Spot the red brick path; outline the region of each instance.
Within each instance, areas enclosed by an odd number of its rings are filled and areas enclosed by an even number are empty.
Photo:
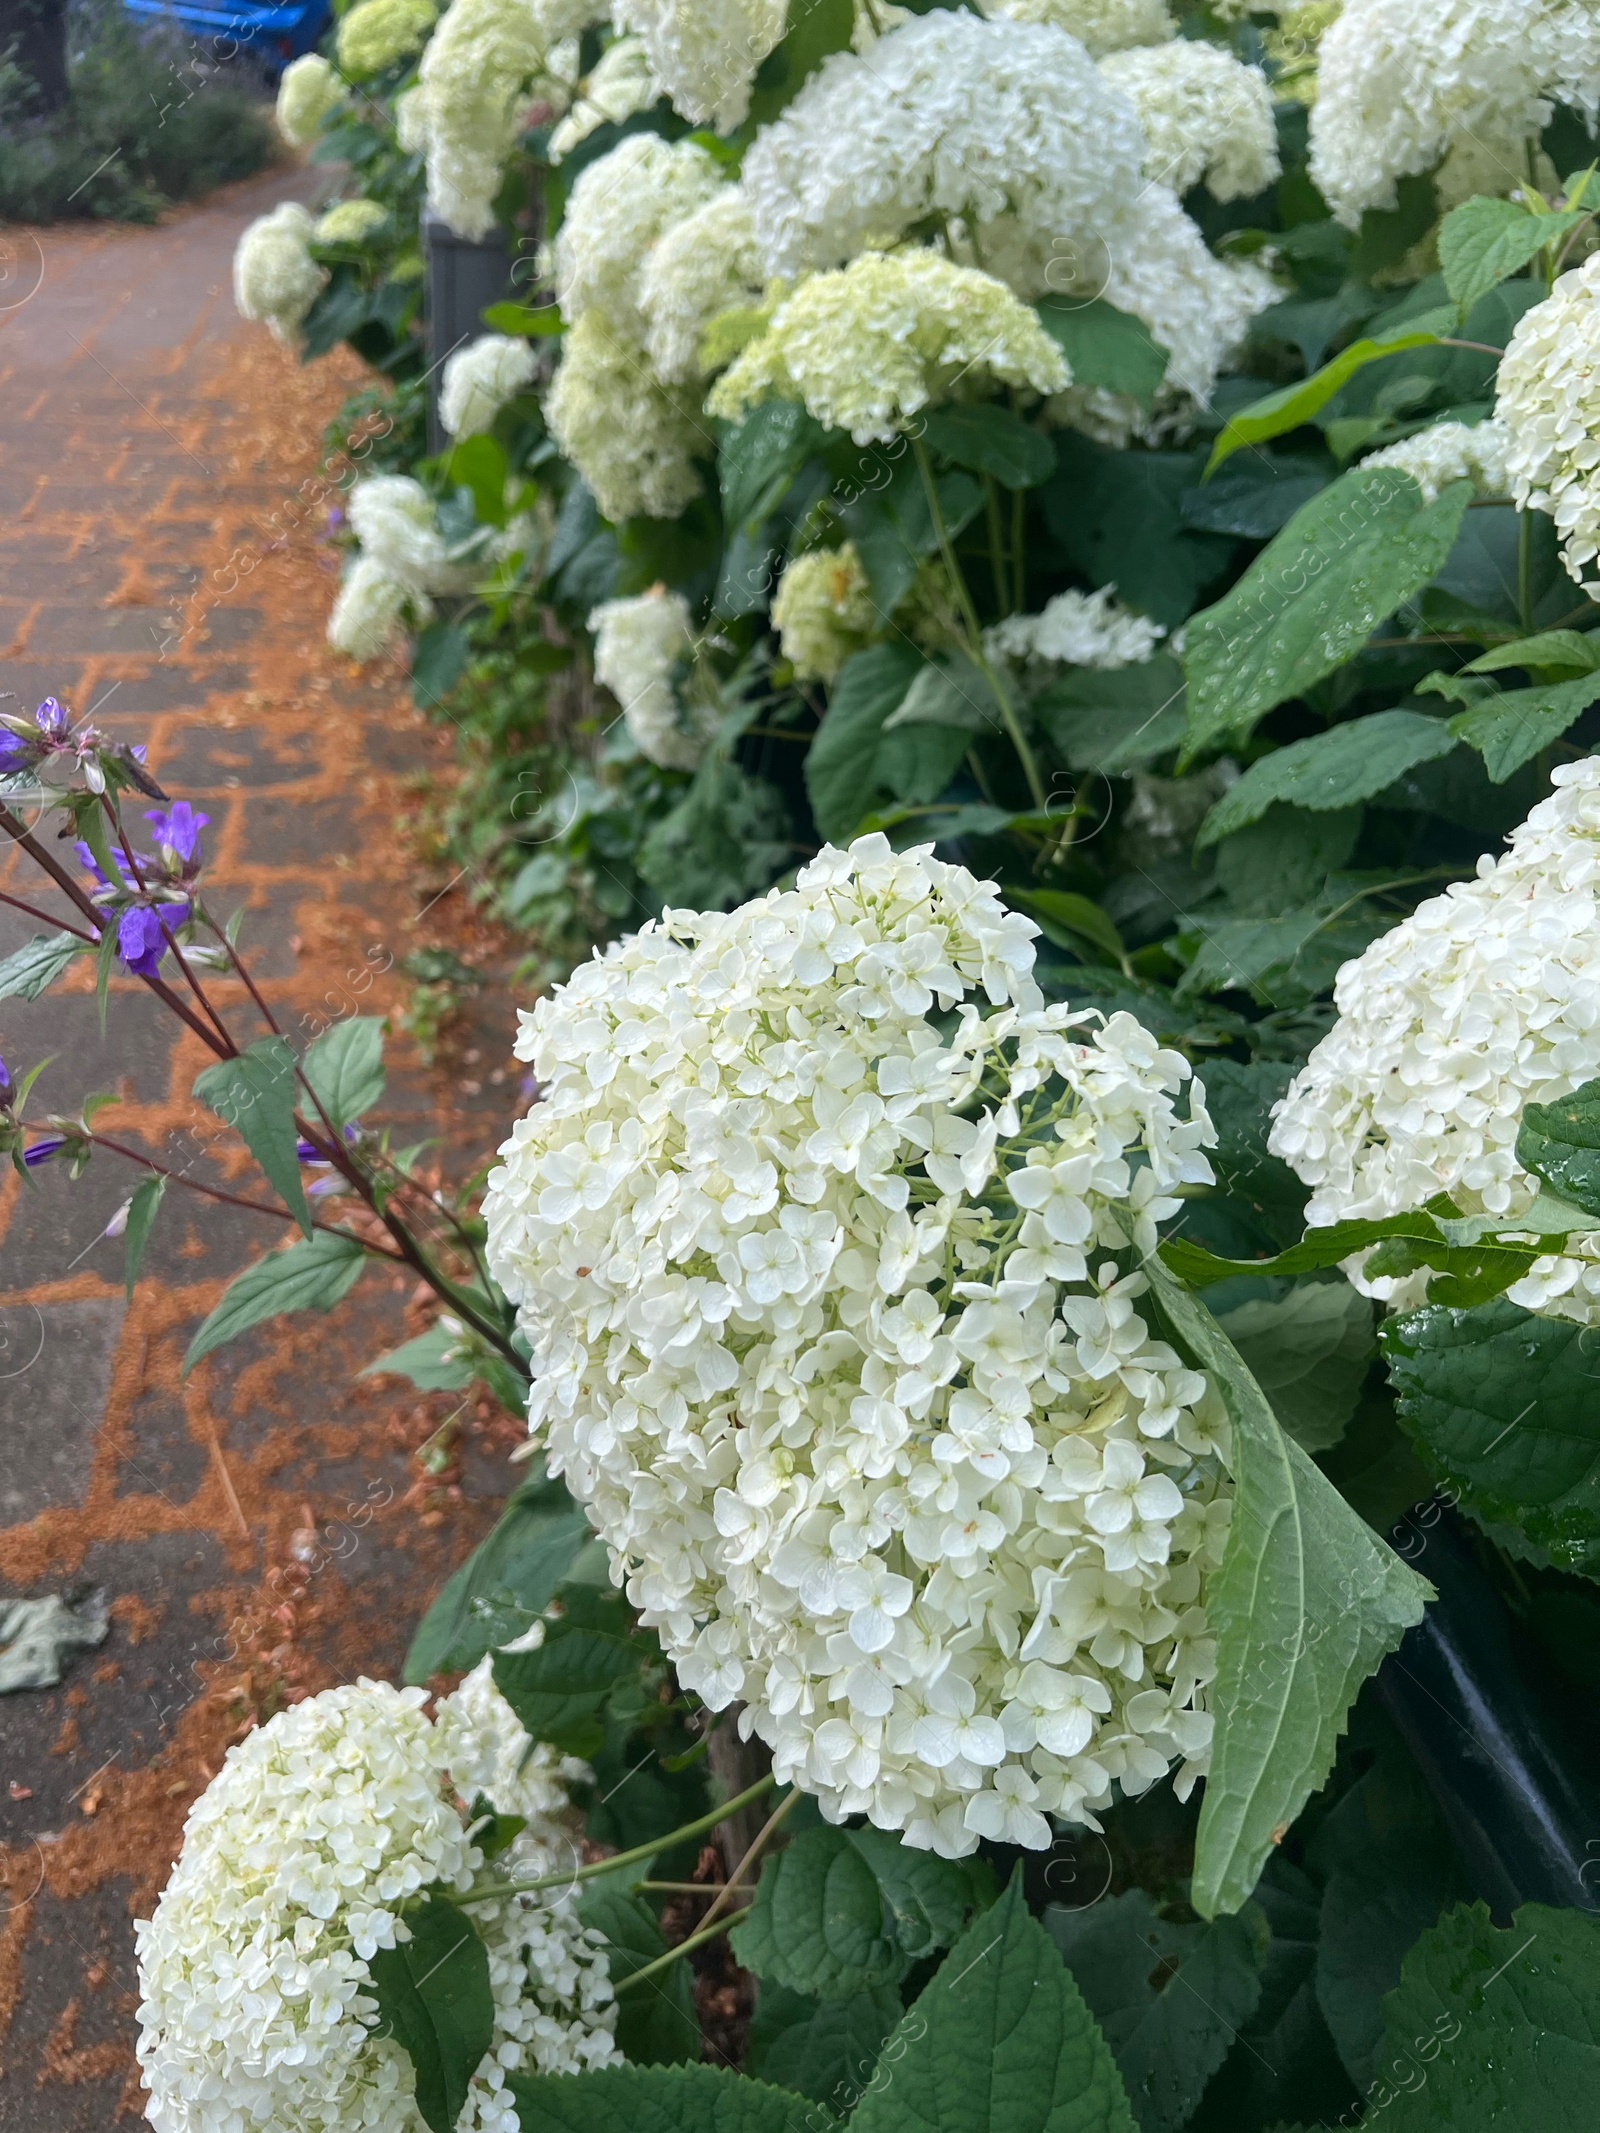
[[[132,2061],[131,1915],[146,1911],[174,1853],[184,1811],[237,1729],[295,1688],[397,1667],[415,1614],[509,1485],[504,1430],[484,1427],[437,1490],[410,1455],[446,1411],[389,1380],[352,1388],[358,1365],[402,1335],[409,1284],[372,1275],[332,1316],[290,1319],[219,1354],[183,1383],[177,1367],[192,1328],[274,1225],[171,1191],[147,1262],[153,1278],[124,1304],[118,1244],[95,1240],[134,1180],[108,1159],[73,1187],[58,1173],[0,1184],[0,1598],[100,1583],[116,1600],[108,1643],[76,1660],[62,1688],[0,1698],[0,2129],[10,2133],[99,2133],[141,2110]],[[150,230],[1,232],[0,425],[0,683],[28,708],[50,693],[148,750],[166,790],[205,809],[217,902],[248,907],[244,940],[280,1020],[391,1009],[401,995],[393,963],[417,945],[416,915],[441,884],[417,881],[396,823],[404,778],[445,746],[416,719],[398,676],[356,677],[321,639],[336,563],[324,540],[327,496],[315,476],[322,430],[359,377],[353,362],[301,366],[232,311],[228,263],[244,221],[312,180],[280,171]],[[119,1092],[100,1128],[187,1161],[207,1123],[187,1093],[206,1057],[132,980],[117,980],[104,1038],[86,971],[38,1003],[0,1002],[0,1048],[14,1069],[53,1051],[42,1104],[68,1111],[91,1089]],[[484,1090],[475,1118],[444,1112],[424,1076],[398,1071],[384,1112],[415,1139],[486,1151],[510,1105],[504,1087]],[[37,929],[0,908],[0,954]],[[0,887],[21,888],[17,867],[2,860]]]

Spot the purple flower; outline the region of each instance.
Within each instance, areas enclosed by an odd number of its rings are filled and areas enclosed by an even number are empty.
[[[10,774],[24,767],[29,759],[29,745],[26,740],[4,728],[0,728],[0,774]]]
[[[154,839],[172,861],[186,868],[196,863],[199,856],[200,832],[211,821],[207,815],[195,812],[188,802],[178,801],[167,811],[156,810],[146,811],[145,819],[151,824]]]
[[[75,841],[74,848],[80,862],[95,878],[102,887],[111,887],[110,883],[97,862],[89,845],[81,839]]]
[[[172,927],[182,923],[188,914],[188,906],[182,903],[165,905],[158,908],[133,907],[123,913],[118,925],[118,953],[130,973],[148,978],[156,977],[167,946],[162,927],[163,919]]]
[[[0,1057],[0,1103],[5,1103],[12,1093],[13,1083],[3,1057]]]
[[[24,1164],[31,1169],[43,1165],[67,1145],[65,1136],[49,1135],[36,1142],[25,1151]]]
[[[52,695],[37,707],[35,716],[37,726],[47,740],[60,741],[67,737],[70,727],[70,714]]]

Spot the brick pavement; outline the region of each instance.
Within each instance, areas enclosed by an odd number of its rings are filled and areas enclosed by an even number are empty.
[[[141,2112],[132,2054],[131,1916],[147,1912],[175,1850],[183,1813],[236,1731],[295,1689],[397,1667],[415,1614],[510,1485],[505,1421],[469,1413],[457,1461],[435,1487],[411,1456],[449,1408],[388,1380],[351,1385],[358,1365],[405,1333],[409,1283],[374,1273],[333,1315],[281,1321],[178,1376],[189,1333],[272,1226],[230,1208],[169,1191],[140,1290],[125,1303],[118,1246],[99,1234],[133,1181],[107,1158],[74,1187],[57,1170],[0,1185],[0,1599],[97,1582],[115,1602],[107,1644],[75,1660],[62,1688],[0,1698],[0,2130],[11,2133],[97,2133]],[[42,231],[36,255],[13,232],[0,308],[0,684],[28,707],[50,692],[127,740],[145,740],[157,779],[207,812],[217,904],[246,906],[245,946],[280,1019],[392,1009],[401,995],[394,961],[418,944],[417,917],[439,884],[418,881],[396,822],[406,777],[449,751],[414,715],[398,675],[356,676],[321,641],[336,563],[322,538],[327,500],[314,478],[322,429],[359,376],[353,361],[305,368],[232,312],[227,270],[239,228],[311,178],[279,171],[149,230]],[[207,1137],[189,1086],[208,1055],[131,980],[114,979],[108,1030],[102,1035],[86,970],[37,1003],[0,1002],[0,1047],[14,1068],[53,1052],[43,1105],[68,1111],[91,1089],[117,1092],[100,1129],[184,1156]],[[383,1115],[459,1149],[488,1150],[508,1106],[499,1072],[471,1115],[452,1109],[401,1047]],[[512,1016],[501,995],[479,1040],[503,1046]],[[37,929],[0,908],[0,954]],[[22,887],[8,860],[0,887]]]

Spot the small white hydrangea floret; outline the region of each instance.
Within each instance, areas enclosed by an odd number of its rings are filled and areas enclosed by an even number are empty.
[[[293,146],[307,147],[316,141],[325,118],[348,99],[345,85],[326,59],[313,52],[293,60],[282,72],[275,107],[275,120],[281,136]]]
[[[642,595],[605,602],[589,615],[589,628],[594,634],[595,675],[620,704],[627,729],[640,753],[663,768],[688,771],[697,767],[715,730],[716,717],[702,707],[683,704],[676,683],[677,671],[693,652],[694,640],[689,607],[683,596],[658,586]]]
[[[1104,75],[1133,102],[1147,141],[1145,175],[1181,195],[1203,180],[1219,202],[1255,196],[1277,180],[1281,169],[1270,86],[1261,69],[1241,63],[1230,53],[1200,40],[1184,40],[1113,54],[1101,62]]]
[[[1107,671],[1147,661],[1166,633],[1162,627],[1124,607],[1115,597],[1115,588],[1108,586],[1090,594],[1071,589],[1054,597],[1040,614],[1008,617],[985,632],[985,648],[991,655],[1009,660],[1053,663]]]
[[[639,282],[639,303],[646,325],[646,347],[658,375],[668,384],[684,384],[701,375],[700,352],[707,328],[721,313],[758,302],[764,292],[764,277],[751,211],[740,189],[724,186],[701,206],[666,230],[646,257]]]
[[[677,111],[696,125],[709,124],[726,133],[741,124],[748,111],[751,85],[760,63],[784,37],[789,0],[613,0],[612,17],[619,30],[636,33],[644,44],[654,76]]]
[[[490,333],[479,337],[447,358],[442,377],[439,406],[441,425],[452,438],[461,439],[490,430],[501,409],[531,384],[538,371],[537,359],[527,339]]]
[[[1504,500],[1509,494],[1508,455],[1510,440],[1504,424],[1491,419],[1471,426],[1457,421],[1440,422],[1362,460],[1363,468],[1388,466],[1408,474],[1417,482],[1426,503],[1433,503],[1441,491],[1457,480],[1472,479],[1482,500]]]
[[[661,93],[642,39],[622,36],[609,45],[590,74],[580,81],[574,104],[551,135],[548,154],[551,163],[558,163],[602,124],[621,124],[640,111],[650,109]]]
[[[485,1199],[490,1265],[517,1309],[534,1362],[529,1424],[588,1511],[641,1618],[657,1630],[683,1684],[771,1745],[777,1777],[815,1793],[830,1820],[860,1812],[913,1845],[960,1857],[986,1835],[1044,1847],[1052,1814],[1080,1822],[1180,1765],[1180,1790],[1206,1768],[1215,1652],[1203,1600],[1231,1510],[1221,1403],[1142,1316],[1139,1265],[1183,1183],[1207,1180],[1210,1125],[1189,1068],[1130,1017],[1044,1005],[1032,974],[1034,927],[967,871],[872,835],[816,858],[794,883],[727,914],[675,911],[594,959],[523,1019],[517,1046],[541,1093],[504,1146]]]
[[[1177,26],[1164,0],[980,0],[981,12],[991,18],[1001,18],[1024,24],[1041,24],[1061,28],[1080,40],[1096,59],[1132,48],[1158,46],[1176,37]]]
[[[1306,1217],[1312,1226],[1415,1210],[1443,1192],[1465,1213],[1513,1221],[1533,1204],[1538,1183],[1518,1163],[1514,1147],[1525,1106],[1554,1101],[1600,1073],[1600,760],[1592,757],[1553,771],[1555,790],[1512,834],[1502,857],[1480,859],[1478,876],[1430,900],[1340,972],[1334,994],[1339,1016],[1279,1105],[1269,1144],[1312,1189]],[[1549,1315],[1600,1323],[1600,1231],[1574,1233],[1564,1254],[1542,1259],[1507,1292],[1513,1302]],[[1427,1276],[1364,1279],[1359,1260],[1349,1268],[1358,1286],[1402,1309],[1421,1302]]]
[[[314,226],[313,239],[320,244],[359,247],[364,245],[389,222],[389,211],[380,202],[364,197],[339,202],[324,211]]]
[[[1508,439],[1504,470],[1518,508],[1544,511],[1554,518],[1567,570],[1595,599],[1600,597],[1594,566],[1600,554],[1600,253],[1559,278],[1548,298],[1523,313],[1498,370],[1497,418]]]
[[[562,340],[562,358],[544,408],[552,436],[593,493],[602,513],[615,523],[636,515],[674,518],[702,489],[697,457],[710,455],[715,445],[711,430],[694,409],[663,387],[643,350],[610,330],[598,314],[590,312]]]
[[[790,661],[798,679],[833,682],[845,662],[884,621],[854,543],[847,541],[835,550],[815,550],[792,559],[786,567],[772,603],[771,620],[779,632],[783,654]]]
[[[651,247],[667,231],[726,188],[715,159],[693,141],[670,144],[651,132],[626,137],[616,148],[584,169],[574,185],[555,245],[555,283],[563,315],[570,323],[596,312],[612,332],[644,345],[649,324],[640,302],[640,274]]]
[[[711,391],[708,411],[737,420],[746,409],[773,395],[802,400],[816,420],[848,430],[857,443],[888,440],[903,430],[921,408],[994,381],[1043,394],[1061,391],[1071,380],[1066,359],[1033,312],[995,278],[920,249],[886,255],[867,252],[843,270],[811,276],[778,308],[765,332],[745,349]]]
[[[430,1724],[423,1692],[365,1680],[309,1698],[245,1736],[188,1815],[181,1855],[152,1917],[135,1925],[141,1992],[139,2054],[155,2133],[340,2133],[356,2127],[423,2133],[411,2062],[399,2042],[381,2031],[369,1960],[407,1939],[406,1903],[433,1885],[465,1894],[484,1860],[471,1838],[463,1780],[504,1779],[510,1749],[529,1744],[487,1675],[487,1662]],[[474,1905],[472,1917],[487,1946],[495,2013],[493,2044],[475,2072],[455,2133],[507,2133],[517,2125],[508,2072],[569,2072],[615,2062],[614,2009],[606,1957],[576,1920],[570,1895],[558,1892]],[[494,1871],[531,1878],[566,1867],[575,1851],[560,1770],[541,1746],[504,1806],[531,1819]]]

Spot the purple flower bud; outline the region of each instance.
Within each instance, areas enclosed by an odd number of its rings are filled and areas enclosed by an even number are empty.
[[[303,1139],[298,1139],[296,1148],[297,1158],[302,1163],[315,1163],[325,1160],[314,1145]]]
[[[188,802],[178,801],[168,811],[148,810],[144,818],[152,825],[152,833],[157,844],[174,862],[186,868],[195,863],[199,857],[200,831],[211,821],[207,815],[195,812]]]
[[[24,1162],[29,1169],[40,1167],[67,1146],[66,1137],[59,1135],[49,1135],[36,1142],[25,1151]]]
[[[135,907],[123,912],[118,927],[118,953],[126,968],[133,974],[148,978],[156,977],[167,946],[163,933],[163,920],[172,928],[188,917],[188,904],[169,904],[157,908]]]
[[[13,1087],[13,1082],[2,1056],[0,1059],[0,1103],[5,1102],[10,1097]]]
[[[65,740],[70,730],[70,714],[52,695],[39,705],[35,715],[36,723],[41,733],[48,739],[54,741]]]

